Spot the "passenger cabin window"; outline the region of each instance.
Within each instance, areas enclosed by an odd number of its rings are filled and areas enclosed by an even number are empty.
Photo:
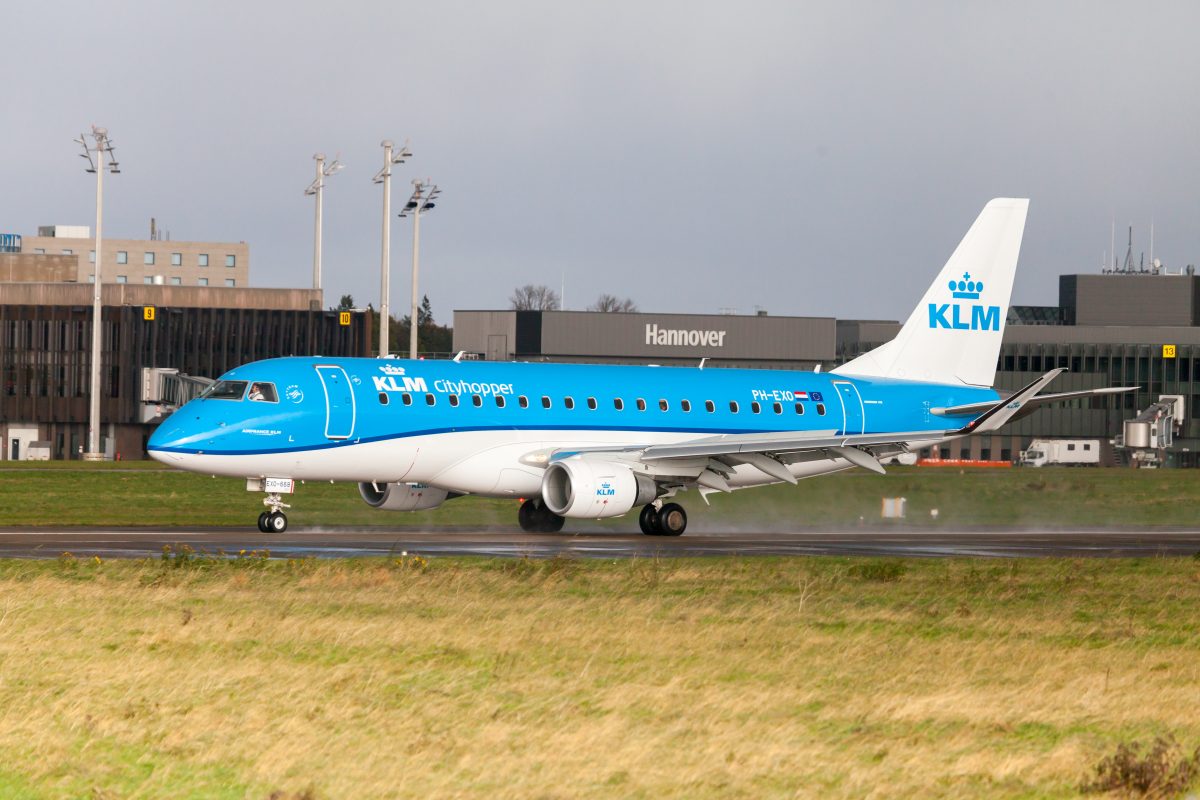
[[[247,381],[225,380],[219,380],[213,384],[199,396],[204,399],[235,400],[241,400],[247,386]]]
[[[752,413],[757,414],[761,413],[761,404],[757,401],[752,401],[751,407]]]
[[[389,398],[387,392],[380,392],[378,398],[380,404],[386,406],[389,402]]]
[[[715,412],[715,406],[714,402],[710,400],[705,400],[705,410],[710,413]]]
[[[426,404],[431,407],[435,405],[436,401],[435,396],[431,393],[426,393],[425,398]]]
[[[495,401],[497,408],[505,408],[505,400],[504,396],[500,395],[495,395]]]
[[[476,394],[477,395],[472,395],[472,402],[473,406],[478,407],[482,407],[482,401],[481,396]]]
[[[574,409],[574,401],[572,397],[566,396],[564,399],[564,407],[569,410]]]
[[[618,411],[622,411],[624,407],[623,398],[614,398],[614,408]]]
[[[660,410],[665,412],[669,410],[669,405],[667,399],[659,399],[658,403]]]
[[[637,411],[645,411],[647,406],[646,405],[646,401],[640,397],[636,401]]]
[[[822,403],[818,403],[816,407],[818,415],[823,416],[826,414],[826,406]]]
[[[451,407],[458,407],[459,403],[459,397],[455,394],[450,394],[448,397],[448,401]]]
[[[407,393],[402,393],[401,397],[403,405],[408,406],[412,405],[412,398],[411,394]]]
[[[739,409],[738,403],[735,401],[729,401],[729,409],[731,413],[738,413]]]
[[[252,382],[247,396],[250,401],[277,403],[278,399],[275,385],[273,383],[261,382]]]
[[[518,397],[518,403],[520,408],[528,408],[529,404],[528,398],[523,395]]]
[[[593,410],[597,410],[597,401],[595,397],[588,397],[586,402],[588,409]]]
[[[547,396],[542,396],[541,401],[543,409],[551,409],[552,405],[551,399]]]
[[[689,400],[684,399],[680,401],[680,406],[682,411],[687,412],[691,412],[691,404]]]
[[[804,404],[798,401],[795,405],[795,411],[797,415],[802,415],[805,413],[804,408]]]
[[[778,414],[782,414],[783,409],[781,404],[776,401],[773,405],[773,409],[774,413]]]

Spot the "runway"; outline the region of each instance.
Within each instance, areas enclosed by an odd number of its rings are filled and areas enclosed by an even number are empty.
[[[623,558],[721,556],[801,556],[824,555],[888,557],[1191,557],[1200,554],[1200,530],[1071,530],[1039,532],[1009,530],[929,531],[875,531],[871,530],[735,533],[698,532],[675,538],[616,533],[557,534],[529,534],[507,529],[380,530],[376,529],[290,530],[283,534],[264,534],[252,529],[220,528],[152,529],[0,529],[0,558],[55,558],[63,553],[106,558],[140,558],[161,556],[164,546],[187,544],[195,550],[213,554],[268,549],[272,558],[385,557],[403,553],[440,556]]]

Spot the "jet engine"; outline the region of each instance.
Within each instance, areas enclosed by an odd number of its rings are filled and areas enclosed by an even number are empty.
[[[571,457],[551,463],[546,469],[542,484],[542,497],[547,508],[559,516],[573,518],[603,518],[623,515],[634,507],[652,502],[657,496],[657,485],[651,478],[634,473],[630,467],[622,463],[576,457]]]
[[[448,497],[449,491],[419,484],[403,483],[378,484],[369,482],[361,482],[359,486],[360,495],[367,504],[375,509],[394,511],[415,511],[432,509],[442,504]]]

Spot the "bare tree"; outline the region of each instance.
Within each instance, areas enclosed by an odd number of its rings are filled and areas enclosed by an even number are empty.
[[[510,298],[510,305],[513,310],[553,311],[560,309],[560,298],[555,291],[544,285],[525,285],[514,290]]]
[[[638,308],[635,302],[629,298],[622,300],[612,295],[606,294],[601,294],[597,300],[588,309],[589,311],[600,312],[631,313],[637,312]]]

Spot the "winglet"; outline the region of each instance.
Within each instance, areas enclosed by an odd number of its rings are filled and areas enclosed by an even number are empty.
[[[967,425],[957,431],[955,435],[965,435],[983,433],[996,430],[1004,425],[1024,407],[1025,403],[1066,370],[1061,367],[1049,372],[1006,399],[1001,400]]]

